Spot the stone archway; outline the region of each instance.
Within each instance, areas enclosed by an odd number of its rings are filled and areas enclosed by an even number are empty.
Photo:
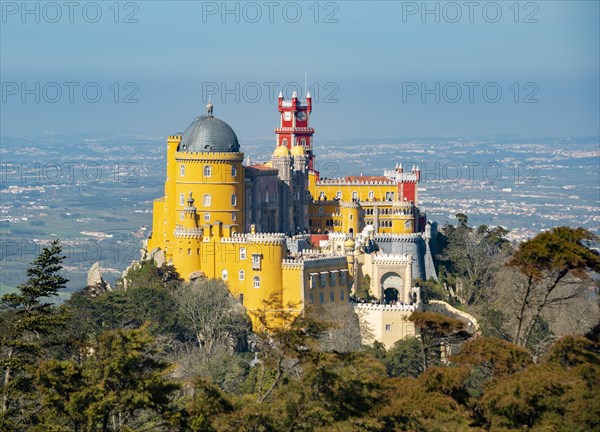
[[[382,298],[386,302],[384,303],[397,302],[403,299],[403,288],[404,282],[400,275],[394,272],[387,272],[381,277],[380,281],[381,285]]]

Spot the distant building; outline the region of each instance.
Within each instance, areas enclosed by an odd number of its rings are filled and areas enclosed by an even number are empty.
[[[416,166],[405,172],[401,164],[379,176],[351,176],[335,179],[322,178],[314,167],[313,130],[309,125],[312,106],[310,94],[302,102],[295,93],[288,101],[280,94],[278,99],[279,125],[275,130],[276,146],[270,160],[261,164],[245,165],[237,136],[229,125],[212,115],[213,107],[209,105],[206,115],[197,117],[183,133],[171,136],[167,139],[167,174],[164,197],[154,200],[153,229],[145,247],[149,255],[175,267],[184,279],[189,280],[199,277],[222,278],[252,316],[266,305],[272,311],[284,309],[300,313],[308,305],[349,304],[354,285],[369,276],[372,294],[388,316],[393,309],[396,320],[402,320],[421,303],[418,292],[413,286],[414,278],[436,278],[430,248],[435,228],[418,209],[418,185],[421,171]],[[375,305],[356,307],[369,310],[366,320],[383,335],[387,324]],[[394,338],[414,332],[414,327],[404,324]]]

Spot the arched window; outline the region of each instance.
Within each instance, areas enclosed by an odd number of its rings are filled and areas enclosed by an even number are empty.
[[[323,191],[322,190],[319,194],[319,199],[321,200],[325,200],[325,192]]]
[[[306,145],[306,139],[302,138],[304,139],[301,139],[301,144],[304,148]]]
[[[373,191],[369,191],[368,196],[369,200],[373,200],[374,198],[374,193]]]
[[[287,139],[283,139],[282,141],[282,145],[286,147],[288,146],[288,141]]]
[[[352,199],[353,201],[357,201],[358,199],[358,193],[357,191],[353,191],[352,194]]]
[[[236,194],[232,194],[231,199],[231,206],[236,206],[237,204],[237,196]]]
[[[185,176],[185,167],[186,166],[182,165],[180,167],[180,175],[181,177]]]
[[[253,284],[254,288],[260,288],[260,278],[259,276],[255,276],[253,279]]]
[[[240,260],[245,260],[247,256],[246,252],[246,248],[241,248],[240,251]]]
[[[336,193],[336,199],[341,200],[342,198],[342,192],[338,190]]]
[[[267,191],[269,190],[265,191],[265,202],[268,203],[269,203],[269,191]]]
[[[204,176],[206,177],[210,177],[212,174],[212,169],[210,165],[205,165],[204,168]]]
[[[244,280],[245,278],[245,274],[244,270],[240,270],[239,273],[239,280]]]
[[[211,195],[209,194],[205,194],[203,198],[203,204],[206,208],[207,207],[211,206]]]
[[[234,177],[235,178],[237,174],[237,170],[235,165],[234,164],[231,168],[231,173],[232,177]]]
[[[223,280],[227,280],[228,276],[228,272],[225,268],[222,272],[222,278]]]
[[[185,195],[182,193],[181,192],[179,199],[180,197],[180,205],[183,206],[185,205]]]

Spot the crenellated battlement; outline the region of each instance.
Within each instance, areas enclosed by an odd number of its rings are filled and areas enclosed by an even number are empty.
[[[374,240],[377,242],[414,242],[418,241],[423,238],[422,233],[398,234],[379,233],[374,235]]]
[[[416,183],[420,181],[420,171],[419,167],[413,167],[410,172],[404,172],[396,170],[384,170],[384,176],[396,182],[405,183]]]
[[[198,152],[176,151],[175,161],[188,161],[192,162],[201,161],[219,162],[230,161],[243,161],[244,157],[244,152]]]
[[[203,234],[203,232],[202,228],[185,228],[181,226],[177,225],[174,231],[174,234],[175,238],[194,238],[201,239]]]
[[[352,303],[352,306],[356,309],[366,311],[389,311],[410,312],[415,312],[419,307],[415,304],[410,305],[397,303],[395,304],[364,303]]]
[[[341,254],[322,256],[317,257],[310,254],[305,254],[304,251],[292,258],[283,259],[282,264],[283,268],[295,267],[296,268],[300,267],[310,269],[326,267],[347,267],[347,261],[346,256]]]
[[[385,255],[375,255],[373,258],[373,263],[377,265],[411,265],[413,260],[412,255],[406,254],[387,254]]]
[[[391,180],[387,181],[381,180],[368,180],[364,181],[358,180],[347,180],[344,178],[327,178],[325,179],[319,179],[316,183],[317,186],[346,186],[363,185],[386,186],[395,186],[396,182]]]
[[[223,237],[220,242],[227,243],[246,243],[269,244],[277,245],[284,244],[286,241],[287,236],[283,233],[233,233],[231,237]]]

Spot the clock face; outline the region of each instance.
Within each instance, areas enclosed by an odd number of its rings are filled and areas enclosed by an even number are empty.
[[[287,111],[289,112],[284,112],[284,120],[288,121],[291,120],[292,117],[291,112]]]
[[[306,112],[304,111],[299,111],[297,114],[297,119],[301,121],[302,121],[306,120],[307,116]]]

